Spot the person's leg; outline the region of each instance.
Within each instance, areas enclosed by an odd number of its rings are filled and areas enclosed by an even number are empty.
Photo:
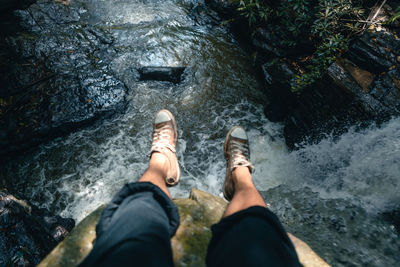
[[[234,127],[229,132],[226,139],[224,147],[227,164],[227,171],[226,178],[223,189],[224,195],[230,202],[221,221],[217,224],[212,226],[212,231],[213,235],[209,245],[206,260],[207,266],[300,266],[295,249],[286,232],[275,215],[267,209],[267,205],[255,187],[252,180],[251,173],[254,168],[250,161],[250,154],[247,136],[242,127]]]
[[[253,206],[267,207],[265,202],[254,185],[252,179],[250,171],[248,167],[241,167],[241,166],[234,169],[232,173],[232,181],[235,188],[234,195],[225,212],[223,218],[229,216],[239,211],[244,210]]]
[[[104,210],[96,227],[96,242],[92,251],[80,265],[81,266],[173,266],[170,238],[174,235],[179,225],[179,213],[172,200],[166,184],[173,185],[179,180],[179,173],[175,151],[177,136],[176,126],[172,114],[166,111],[160,111],[156,116],[154,126],[152,152],[148,168],[138,182],[125,185]]]
[[[148,168],[142,176],[138,181],[139,182],[149,182],[157,186],[166,194],[171,198],[171,196],[167,187],[165,180],[167,177],[168,170],[169,166],[168,162],[168,158],[164,156],[164,155],[158,152],[156,152],[151,155],[151,157]]]

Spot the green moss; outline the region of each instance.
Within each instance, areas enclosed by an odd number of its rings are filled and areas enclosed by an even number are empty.
[[[205,266],[205,261],[208,245],[210,241],[212,235],[210,229],[204,229],[202,230],[198,229],[190,233],[185,234],[179,238],[181,242],[184,251],[184,255],[177,264],[178,266],[182,266],[186,265],[191,266]]]

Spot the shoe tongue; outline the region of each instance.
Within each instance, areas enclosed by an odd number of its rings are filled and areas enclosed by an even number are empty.
[[[155,124],[157,124],[170,121],[171,119],[167,113],[163,112],[159,112],[156,117],[155,120]]]
[[[245,131],[241,128],[237,128],[232,131],[231,136],[238,139],[246,140],[248,139]]]

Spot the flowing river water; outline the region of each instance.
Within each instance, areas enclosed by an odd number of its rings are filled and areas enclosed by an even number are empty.
[[[93,125],[42,145],[32,152],[27,153],[7,163],[0,173],[2,180],[12,192],[18,192],[31,202],[63,216],[72,217],[79,221],[100,205],[107,202],[125,183],[136,181],[147,167],[151,138],[153,116],[159,109],[166,108],[175,113],[179,129],[178,155],[182,171],[181,182],[171,190],[173,197],[186,197],[193,187],[219,195],[225,176],[225,163],[223,155],[223,143],[226,132],[234,125],[241,125],[247,129],[251,142],[252,160],[257,169],[254,175],[255,184],[275,205],[284,222],[291,223],[282,211],[292,209],[296,201],[307,201],[308,211],[323,216],[327,211],[330,222],[321,219],[319,227],[304,220],[299,223],[304,229],[298,230],[288,224],[288,228],[310,243],[333,266],[395,266],[399,261],[400,242],[395,228],[380,216],[382,212],[400,207],[400,118],[394,118],[380,127],[372,126],[362,131],[351,130],[338,138],[328,136],[319,143],[305,146],[294,152],[288,152],[282,136],[282,124],[269,122],[263,112],[262,103],[267,100],[260,91],[250,57],[223,26],[200,23],[193,13],[195,1],[117,0],[90,0],[85,1],[72,1],[71,5],[82,4],[86,22],[110,30],[121,52],[109,61],[109,65],[128,88],[128,104],[125,113],[97,122]],[[148,81],[136,82],[130,69],[142,66],[185,66],[183,81],[177,85],[168,82]],[[357,214],[364,225],[358,230],[359,225],[347,222],[347,207]],[[312,237],[318,229],[320,238],[314,243]],[[345,234],[338,225],[339,220],[344,220]],[[355,237],[352,232],[362,237]]]

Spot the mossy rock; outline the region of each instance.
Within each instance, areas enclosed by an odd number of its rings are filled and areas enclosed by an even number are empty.
[[[174,202],[178,207],[180,216],[180,225],[175,236],[171,239],[173,250],[173,255],[175,266],[205,266],[205,259],[208,245],[211,238],[211,233],[210,226],[216,223],[221,219],[227,205],[226,201],[220,198],[205,192],[200,191],[193,188],[188,199],[175,199]]]
[[[209,242],[211,238],[211,233],[210,226],[218,222],[221,218],[227,205],[226,201],[221,198],[193,188],[188,199],[173,199],[179,210],[180,216],[180,225],[175,236],[171,240],[173,251],[173,259],[176,266],[205,266],[205,258]],[[95,229],[98,220],[105,206],[105,204],[97,209],[77,225],[67,238],[56,247],[37,267],[55,266],[64,267],[75,266],[85,258],[91,250],[96,236]],[[301,263],[305,266],[329,266],[322,259],[315,254],[307,244],[294,236],[290,235],[298,253]]]

